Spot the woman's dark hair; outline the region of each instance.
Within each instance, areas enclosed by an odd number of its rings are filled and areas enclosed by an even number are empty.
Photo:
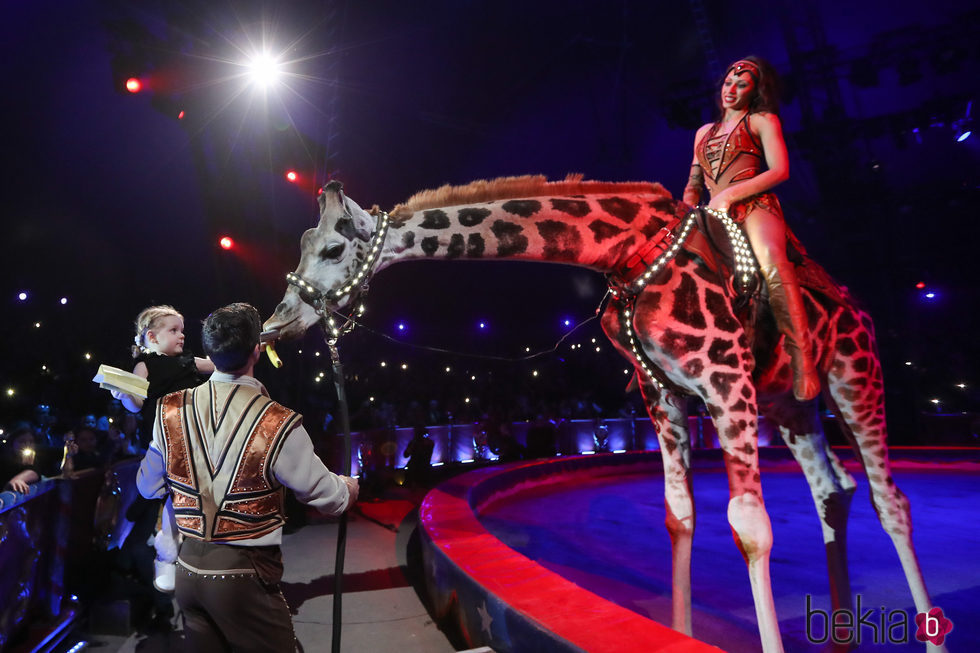
[[[749,55],[729,65],[715,88],[720,88],[728,74],[738,61],[748,61],[755,65],[759,72],[758,76],[749,72],[756,84],[755,92],[749,106],[749,113],[768,112],[778,115],[779,103],[779,97],[781,85],[779,77],[774,68],[763,58],[753,55]],[[720,98],[716,92],[716,102],[718,109],[718,121],[723,117]]]
[[[211,313],[205,321],[202,330],[203,349],[218,370],[224,372],[234,372],[243,369],[258,342],[261,329],[261,319],[257,310],[248,303],[235,303],[218,309]]]

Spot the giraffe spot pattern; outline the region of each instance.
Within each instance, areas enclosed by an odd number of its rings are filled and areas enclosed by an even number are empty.
[[[853,355],[857,350],[857,346],[854,340],[848,336],[840,339],[837,344],[837,351],[841,354],[848,357]]]
[[[427,256],[432,257],[438,249],[439,245],[438,237],[434,236],[430,236],[422,239],[421,244],[421,249]]]
[[[624,198],[618,197],[598,199],[598,204],[606,213],[627,223],[632,222],[640,211],[640,205]]]
[[[870,350],[871,346],[870,337],[868,331],[862,331],[857,337],[858,346],[861,350],[866,351]]]
[[[460,234],[454,234],[450,237],[450,241],[448,246],[446,255],[447,259],[455,259],[461,257],[464,251],[464,237]]]
[[[837,327],[839,333],[846,334],[851,332],[859,327],[859,323],[853,314],[849,311],[844,311],[838,320]]]
[[[402,244],[405,249],[410,249],[414,247],[415,241],[415,231],[409,231],[404,233],[402,237]]]
[[[675,301],[670,316],[682,324],[698,329],[705,329],[707,325],[704,314],[700,309],[699,296],[696,281],[686,272],[682,272],[682,278],[675,295]]]
[[[617,236],[626,230],[616,226],[603,220],[596,219],[588,225],[595,237],[596,243],[601,243],[610,238]]]
[[[544,240],[544,257],[551,261],[573,261],[577,260],[584,246],[584,241],[580,232],[576,227],[564,222],[553,220],[543,220],[536,225],[539,233]]]
[[[728,301],[726,297],[720,293],[708,288],[705,293],[705,301],[706,307],[713,318],[714,326],[723,331],[729,333],[733,333],[739,330],[741,326],[737,319],[733,315]]]
[[[704,370],[704,363],[699,359],[695,358],[690,360],[685,363],[682,369],[687,376],[691,378],[696,378],[700,377]]]
[[[423,212],[423,219],[419,227],[423,229],[443,230],[449,228],[450,224],[450,220],[446,212],[439,209],[427,210]]]
[[[590,213],[589,203],[583,200],[559,199],[550,199],[553,209],[578,218],[584,217]]]
[[[674,358],[680,358],[697,351],[703,347],[705,340],[704,336],[688,334],[667,328],[664,333],[661,344],[666,354]]]
[[[510,200],[503,203],[500,207],[506,212],[526,218],[531,216],[540,211],[542,207],[541,202],[537,200]]]
[[[709,361],[717,365],[728,367],[737,368],[739,363],[739,357],[735,353],[730,351],[733,347],[732,341],[719,338],[714,338],[709,348],[708,353]]]
[[[733,389],[733,385],[742,379],[742,375],[734,373],[728,373],[716,371],[711,373],[709,377],[709,381],[712,387],[725,403],[727,402]]]
[[[522,253],[526,251],[529,243],[528,239],[523,233],[523,227],[518,225],[501,220],[496,220],[490,229],[498,240],[497,255],[501,257],[506,257]]]
[[[481,234],[474,233],[469,235],[467,239],[466,256],[470,258],[479,258],[483,256],[485,249],[485,241]]]
[[[649,202],[648,206],[657,212],[671,214],[675,214],[678,204],[675,200],[665,197],[660,197]],[[686,210],[682,209],[682,212],[686,214]]]
[[[464,227],[472,227],[478,225],[491,215],[491,210],[486,208],[468,207],[459,210],[457,217],[458,222]]]

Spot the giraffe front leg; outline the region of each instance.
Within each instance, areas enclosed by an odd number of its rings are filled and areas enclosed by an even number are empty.
[[[758,425],[755,390],[750,378],[732,375],[725,381],[711,384],[716,391],[705,402],[719,433],[719,437],[724,453],[730,493],[728,519],[735,541],[747,564],[762,648],[765,653],[781,653],[783,649],[771,586],[769,567],[773,540],[770,520],[763,501],[758,459]]]
[[[781,653],[783,649],[771,586],[769,566],[772,543],[772,534],[770,521],[761,496],[749,493],[731,497],[728,508],[728,518],[737,546],[746,560],[762,648],[765,653]]]
[[[666,516],[665,523],[672,545],[672,629],[692,636],[691,595],[691,563],[695,515],[690,464],[691,453],[686,411],[686,403],[659,389],[648,378],[641,383],[641,390],[651,418],[655,424],[661,451],[664,472]]]

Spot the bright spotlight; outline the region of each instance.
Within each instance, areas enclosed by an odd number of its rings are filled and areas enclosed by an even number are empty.
[[[280,73],[280,65],[273,57],[265,53],[252,57],[248,65],[249,74],[253,83],[262,88],[266,88],[275,84],[278,80]]]
[[[229,250],[235,245],[233,239],[227,236],[223,236],[219,241],[219,243],[222,249]]]
[[[291,182],[295,182],[300,178],[297,172],[293,170],[288,170],[285,175],[286,179]]]
[[[131,77],[126,80],[125,85],[126,89],[131,93],[138,93],[142,88],[142,84],[140,80],[135,77]]]

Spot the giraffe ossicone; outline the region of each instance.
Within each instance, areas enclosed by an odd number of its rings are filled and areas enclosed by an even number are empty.
[[[690,443],[683,395],[702,398],[719,435],[730,486],[728,519],[747,564],[763,650],[769,653],[783,649],[768,575],[772,533],[762,494],[757,450],[759,413],[778,426],[784,440],[803,469],[820,519],[827,553],[832,610],[853,609],[846,562],[846,521],[855,483],[825,439],[814,402],[801,403],[792,398],[790,359],[780,340],[750,342],[726,295],[725,283],[697,254],[676,242],[636,292],[607,304],[601,326],[616,348],[633,364],[649,415],[656,427],[664,464],[667,525],[673,543],[673,628],[691,635],[690,564],[695,516],[690,486]],[[371,238],[378,219],[345,196],[338,181],[327,184],[319,197],[320,224],[301,235],[301,258],[293,275],[312,282],[334,298],[334,308],[348,304],[354,290],[353,278],[364,279],[397,262],[422,259],[487,259],[540,261],[582,266],[610,275],[667,224],[681,222],[690,210],[658,184],[581,181],[580,176],[553,183],[539,177],[515,177],[423,192],[391,211],[387,231],[372,253]],[[843,302],[804,288],[814,360],[819,361],[827,406],[840,416],[844,430],[866,472],[877,514],[897,549],[918,613],[932,608],[912,544],[908,502],[892,481],[887,452],[883,378],[870,316],[848,300],[846,289],[836,288]],[[321,318],[292,284],[264,329],[277,329],[283,338],[297,337]],[[743,243],[734,249],[743,266],[750,265],[752,254]],[[775,330],[757,329],[762,339]]]

